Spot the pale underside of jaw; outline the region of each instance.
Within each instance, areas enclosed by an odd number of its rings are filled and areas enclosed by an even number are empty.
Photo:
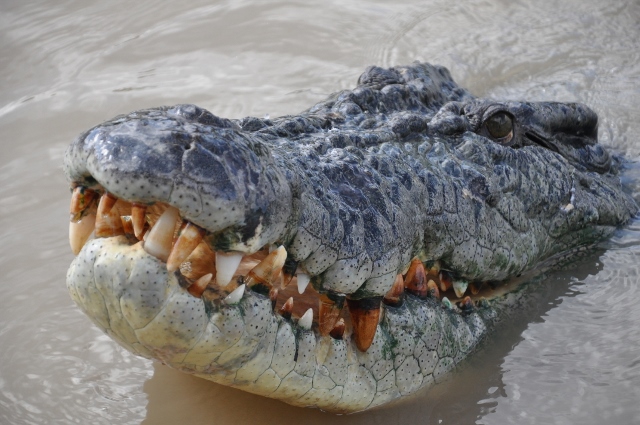
[[[402,304],[404,291],[422,299],[434,298],[440,300],[445,308],[460,312],[473,310],[476,304],[485,302],[483,296],[491,296],[493,288],[487,285],[455,279],[435,261],[424,262],[416,257],[408,264],[384,297],[376,297],[357,300],[350,299],[348,294],[316,292],[310,283],[311,277],[293,261],[287,261],[286,247],[270,245],[253,254],[214,251],[207,241],[207,231],[180,217],[180,211],[174,207],[161,203],[145,205],[120,199],[106,192],[101,193],[79,186],[73,189],[70,211],[71,219],[69,235],[72,251],[77,255],[93,233],[97,238],[128,236],[133,243],[138,239],[146,252],[165,263],[169,273],[179,273],[183,287],[193,297],[233,304],[239,303],[247,290],[269,296],[274,312],[288,319],[297,319],[299,327],[316,330],[322,336],[330,336],[337,339],[352,338],[360,351],[366,352],[374,339],[378,323],[381,319],[382,305],[397,306]]]

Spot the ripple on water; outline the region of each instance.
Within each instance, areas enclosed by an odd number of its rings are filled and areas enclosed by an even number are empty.
[[[637,345],[640,340],[640,311],[637,307],[637,301],[640,297],[639,281],[640,257],[640,233],[637,220],[629,228],[619,233],[610,244],[610,248],[600,256],[601,270],[581,280],[575,280],[569,287],[571,293],[562,298],[562,308],[550,310],[543,318],[543,322],[530,324],[522,335],[523,339],[504,360],[502,367],[506,396],[496,399],[496,408],[478,423],[548,423],[563,424],[586,423],[638,423],[640,419],[637,403],[640,398],[640,352]]]

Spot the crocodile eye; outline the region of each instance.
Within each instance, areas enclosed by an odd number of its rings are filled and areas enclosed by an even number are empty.
[[[484,125],[487,135],[499,143],[507,146],[511,141],[513,137],[513,121],[512,117],[508,112],[501,111],[492,115],[487,119],[485,120]]]

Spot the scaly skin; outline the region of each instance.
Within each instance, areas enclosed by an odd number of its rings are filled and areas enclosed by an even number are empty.
[[[157,108],[118,117],[88,131],[73,142],[65,156],[65,171],[72,184],[109,192],[126,201],[142,203],[164,202],[179,208],[181,217],[207,230],[206,241],[217,251],[256,252],[265,245],[282,244],[319,293],[346,294],[350,300],[375,300],[384,295],[414,257],[439,262],[458,279],[477,282],[502,281],[530,270],[541,262],[605,238],[637,212],[637,206],[619,185],[617,160],[597,143],[597,115],[580,104],[500,102],[475,98],[454,83],[445,68],[416,64],[392,69],[368,68],[354,90],[341,92],[297,116],[268,119],[225,120],[193,105]],[[344,339],[321,335],[275,313],[267,296],[247,289],[238,304],[191,296],[181,285],[179,272],[167,273],[166,265],[123,236],[90,240],[70,267],[67,282],[72,298],[99,327],[135,354],[158,359],[175,368],[222,383],[301,406],[314,406],[337,412],[353,412],[376,406],[431,384],[471,352],[497,318],[500,298],[463,312],[436,299],[404,294],[401,307],[386,305],[370,349],[358,351],[348,330]],[[486,123],[502,110],[513,124],[511,137],[496,138]]]

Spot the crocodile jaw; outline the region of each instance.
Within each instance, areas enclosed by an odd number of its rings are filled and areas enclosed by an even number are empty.
[[[352,339],[321,336],[316,328],[308,329],[298,322],[273,313],[271,299],[248,289],[237,302],[213,301],[194,297],[179,284],[178,273],[167,273],[166,264],[145,252],[141,242],[133,244],[126,236],[92,239],[83,248],[70,267],[67,276],[67,285],[72,298],[97,326],[131,352],[149,358],[155,358],[172,367],[213,381],[300,406],[315,407],[334,412],[354,412],[380,405],[434,383],[470,352],[486,332],[485,319],[493,314],[490,308],[463,315],[443,307],[441,302],[408,296],[401,308],[386,307],[371,347],[365,352],[359,351]]]

